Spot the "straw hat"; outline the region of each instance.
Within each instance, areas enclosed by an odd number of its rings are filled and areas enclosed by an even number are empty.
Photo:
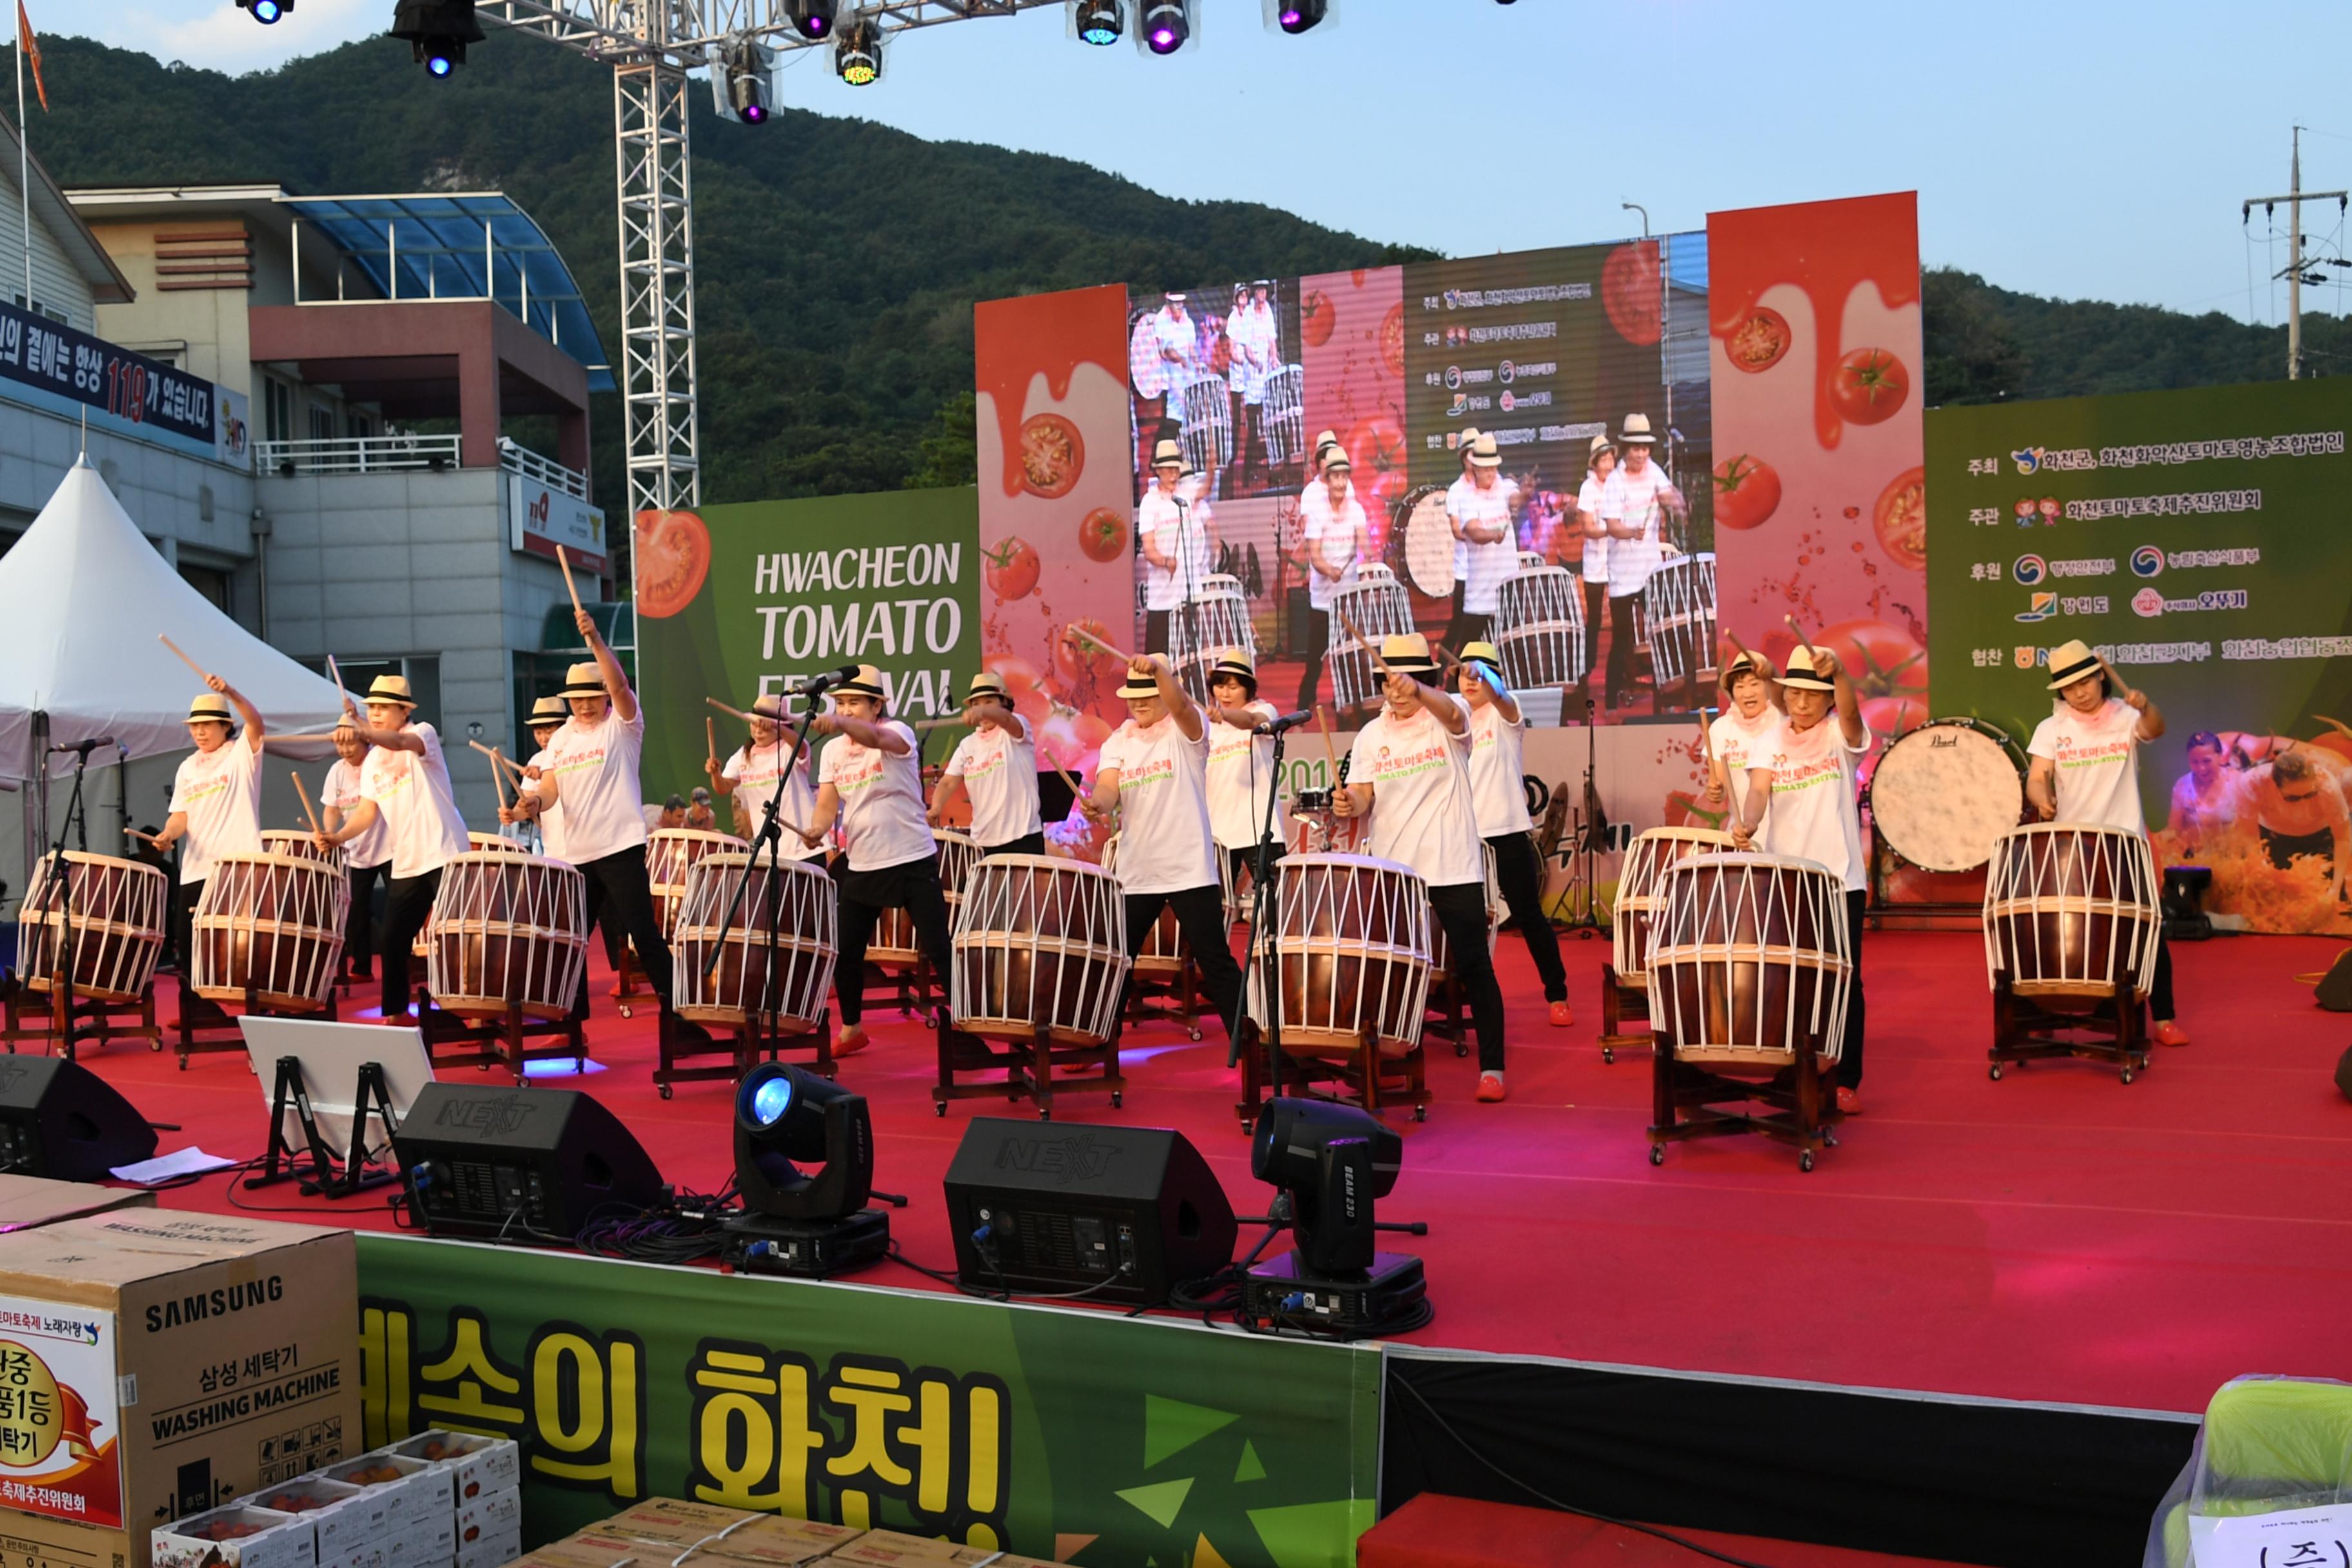
[[[1621,442],[1633,445],[1654,445],[1655,438],[1646,414],[1631,413],[1625,416],[1620,437]]]
[[[2054,692],[2090,675],[2104,676],[2105,671],[2097,656],[2081,639],[2070,639],[2051,652],[2047,665],[2052,677],[2047,689]]]
[[[1614,445],[1605,431],[1596,434],[1591,437],[1588,447],[1588,462],[1604,451],[1614,451]]]
[[[1467,460],[1476,442],[1480,437],[1481,432],[1473,426],[1461,430],[1455,442],[1455,447],[1464,459]]]
[[[529,720],[530,726],[534,728],[562,723],[568,720],[569,713],[563,699],[551,695],[539,698],[534,703]]]
[[[1829,692],[1835,690],[1834,682],[1819,675],[1816,668],[1816,650],[1809,647],[1799,647],[1790,654],[1787,672],[1780,677],[1780,683],[1783,688]]]
[[[1173,438],[1161,438],[1156,443],[1151,465],[1155,469],[1174,464],[1181,471],[1188,467],[1180,443]]]
[[[1778,678],[1770,660],[1750,651],[1741,650],[1726,663],[1719,676],[1719,683],[1723,690],[1729,691],[1741,675],[1753,674],[1769,682]]]
[[[1402,674],[1432,673],[1438,668],[1431,654],[1427,637],[1416,633],[1388,636],[1382,639],[1381,660],[1391,671]]]
[[[974,675],[970,680],[965,696],[966,700],[978,697],[988,697],[997,699],[1010,704],[1011,699],[1008,690],[1000,678],[993,673],[984,670]]]
[[[1187,301],[1188,296],[1185,291],[1168,291],[1163,295],[1166,301],[1172,304],[1181,304]]]
[[[888,694],[881,673],[877,668],[869,664],[860,664],[853,679],[830,688],[835,695],[858,695],[869,697],[878,700],[887,700]]]
[[[192,700],[186,722],[219,722],[226,724],[234,724],[233,710],[224,696],[208,692],[199,695]]]
[[[1328,428],[1318,433],[1315,439],[1314,451],[1316,465],[1319,471],[1327,454],[1339,445],[1335,432]]]
[[[1475,467],[1491,468],[1499,467],[1500,457],[1493,436],[1482,434],[1473,445],[1469,462]]]
[[[1459,658],[1463,663],[1481,662],[1499,671],[1501,664],[1499,650],[1491,641],[1479,640],[1466,643],[1461,650]]]
[[[747,711],[754,717],[780,723],[785,717],[785,708],[783,697],[772,693],[758,698]]]
[[[1254,697],[1257,689],[1257,680],[1254,663],[1245,650],[1234,647],[1219,650],[1208,675],[1212,685],[1221,678],[1231,677],[1243,682]]]
[[[416,706],[409,681],[404,676],[385,674],[375,677],[362,700],[365,704],[389,703],[413,709]]]
[[[1352,466],[1345,450],[1335,444],[1326,451],[1321,461],[1320,471],[1327,476],[1334,471],[1352,473]]]
[[[602,669],[596,661],[572,663],[568,668],[564,686],[558,694],[562,699],[601,697],[608,694]]]
[[[1140,699],[1156,697],[1160,694],[1157,680],[1148,676],[1139,676],[1130,668],[1117,693],[1121,699]]]

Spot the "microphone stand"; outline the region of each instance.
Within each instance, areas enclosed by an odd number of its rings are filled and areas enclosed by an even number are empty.
[[[1238,1058],[1242,1019],[1248,1015],[1249,976],[1255,971],[1266,1003],[1264,1032],[1269,1099],[1282,1094],[1281,1070],[1279,975],[1260,951],[1262,931],[1265,929],[1273,889],[1271,875],[1274,826],[1281,783],[1286,732],[1279,730],[1274,733],[1269,779],[1260,834],[1254,852],[1251,912],[1246,928],[1243,986],[1235,1017],[1229,1021],[1229,1068]]]
[[[797,725],[779,720],[780,728],[792,733],[793,743],[763,809],[763,821],[751,847],[743,877],[737,883],[706,967],[706,980],[715,974],[725,952],[728,933],[741,913],[751,877],[763,847],[768,853],[770,876],[762,901],[765,919],[765,962],[761,1000],[764,1048],[772,1058],[780,1047],[776,1012],[776,957],[780,943],[781,884],[781,800],[805,746],[808,728],[815,710],[813,700],[809,714]],[[826,689],[822,681],[809,686],[806,694],[813,700]]]
[[[1591,696],[1582,695],[1588,740],[1588,755],[1579,815],[1585,818],[1579,854],[1581,859],[1586,904],[1583,913],[1569,923],[1569,929],[1595,932],[1602,929],[1598,917],[1595,839],[1601,827],[1596,786],[1597,757],[1597,722]]]
[[[49,914],[62,912],[63,925],[52,942],[50,965],[52,1024],[59,1050],[68,1061],[74,1060],[75,1020],[74,978],[78,973],[79,931],[74,923],[71,863],[66,859],[66,839],[79,819],[79,851],[88,852],[86,813],[83,808],[83,790],[89,751],[87,747],[77,752],[73,785],[50,861],[52,879],[43,910],[44,923]]]
[[[1202,668],[1199,692],[1192,691],[1183,676],[1202,658],[1198,616],[1195,555],[1192,543],[1189,507],[1180,497],[1170,497],[1179,512],[1181,557],[1184,596],[1182,609],[1186,647],[1182,660],[1171,658],[1179,680],[1196,701],[1204,703],[1210,700],[1204,665]]]

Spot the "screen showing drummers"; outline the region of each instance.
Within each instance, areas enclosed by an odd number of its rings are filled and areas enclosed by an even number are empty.
[[[1659,243],[1579,247],[1422,264],[1403,268],[1405,390],[1411,479],[1415,486],[1449,483],[1461,473],[1461,432],[1470,428],[1494,436],[1505,470],[1528,488],[1574,490],[1585,469],[1589,442],[1631,410],[1664,410],[1663,290]]]

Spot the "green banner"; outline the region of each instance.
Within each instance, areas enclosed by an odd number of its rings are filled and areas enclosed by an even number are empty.
[[[979,669],[981,643],[976,491],[961,488],[713,506],[699,512],[649,514],[638,523],[638,671],[648,723],[642,774],[646,796],[655,800],[705,782],[706,717],[717,718],[717,749],[721,760],[744,738],[740,725],[706,705],[714,697],[740,709],[810,674],[861,662],[878,668],[892,693],[892,715],[913,721],[958,710],[962,685]],[[927,759],[942,761],[962,731],[944,729],[926,737]]]
[[[1381,1359],[1377,1349],[1281,1342],[1173,1323],[834,1283],[821,1284],[364,1234],[360,1237],[363,1410],[370,1446],[436,1425],[513,1436],[524,1446],[527,1545],[569,1533],[646,1496],[670,1496],[862,1526],[905,1530],[1080,1565],[1299,1568],[1353,1563],[1355,1538],[1374,1521]]]
[[[2215,871],[2205,906],[2262,931],[2352,931],[2341,910],[2346,784],[2352,776],[2352,736],[2332,720],[2352,717],[2352,534],[2342,526],[2345,496],[2352,491],[2352,381],[2321,380],[1933,410],[1927,418],[1930,665],[1936,712],[1975,715],[2004,728],[2023,746],[2053,704],[2045,673],[2050,649],[2073,637],[2087,643],[2159,706],[2168,732],[2141,752],[2143,805],[2165,859],[2203,861]]]

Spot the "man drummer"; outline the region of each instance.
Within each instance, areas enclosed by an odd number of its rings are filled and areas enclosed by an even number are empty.
[[[1168,651],[1171,616],[1194,603],[1213,556],[1214,545],[1195,495],[1184,494],[1181,487],[1188,476],[1181,445],[1174,439],[1161,439],[1154,449],[1154,483],[1138,508],[1138,537],[1145,562],[1146,643],[1149,652]]]
[[[1736,847],[1811,861],[1839,879],[1844,890],[1852,975],[1835,1092],[1836,1109],[1847,1115],[1859,1114],[1865,1017],[1861,952],[1867,874],[1861,847],[1856,782],[1859,761],[1870,749],[1871,740],[1851,678],[1829,648],[1801,647],[1791,652],[1787,671],[1778,681],[1786,707],[1785,718],[1752,745],[1748,757],[1748,789],[1731,828]]]
[[[984,670],[971,679],[962,712],[972,732],[961,741],[946,763],[927,819],[933,829],[940,827],[958,795],[969,795],[971,808],[971,837],[983,854],[1044,855],[1045,851],[1034,744],[1031,724],[1015,711],[1010,694],[999,676]]]
[[[218,858],[261,853],[259,803],[261,782],[259,763],[267,723],[249,701],[218,675],[206,676],[209,691],[193,700],[186,722],[194,751],[176,769],[169,819],[152,842],[161,852],[184,837],[176,900],[172,908],[173,942],[180,960],[184,1013],[226,1016],[187,988],[193,973],[192,920]],[[243,737],[237,737],[231,715],[244,725]]]
[[[1710,806],[1720,808],[1728,804],[1727,819],[1737,822],[1746,805],[1749,789],[1748,772],[1756,763],[1759,747],[1781,717],[1774,706],[1776,672],[1769,660],[1742,648],[1725,665],[1718,680],[1727,699],[1723,710],[1707,726],[1709,755],[1706,799]]]
[[[1542,905],[1543,866],[1536,847],[1533,822],[1524,792],[1523,743],[1528,722],[1500,672],[1501,656],[1492,642],[1474,641],[1463,647],[1457,676],[1459,692],[1469,704],[1471,721],[1470,783],[1479,834],[1493,855],[1497,885],[1514,922],[1517,925],[1544,988],[1551,1027],[1569,1027],[1574,1023],[1557,937]]]
[[[767,694],[755,700],[748,713],[749,739],[722,763],[705,761],[711,788],[722,796],[734,798],[737,828],[748,839],[762,828],[772,799],[783,829],[777,847],[782,858],[803,860],[822,858],[826,851],[822,842],[812,847],[798,831],[814,815],[816,795],[811,778],[811,751],[802,744],[787,775],[786,764],[796,748],[783,722],[784,708],[782,697]]]
[[[833,1046],[836,1058],[864,1049],[869,1040],[861,1022],[866,954],[873,930],[887,910],[904,907],[911,920],[917,942],[943,991],[952,972],[948,911],[939,872],[937,847],[925,816],[919,752],[912,729],[887,713],[887,691],[877,667],[860,664],[853,679],[831,689],[832,710],[810,720],[811,734],[836,736],[818,759],[816,803],[799,832],[805,846],[819,847],[839,817],[845,853],[837,870],[839,948],[835,989],[843,1024]]]
[[[1655,438],[1646,414],[1632,413],[1625,416],[1620,437],[1623,460],[1602,491],[1601,519],[1609,540],[1610,652],[1607,668],[1608,705],[1612,708],[1629,704],[1634,674],[1634,607],[1665,552],[1664,523],[1667,513],[1687,522],[1687,509],[1684,498],[1652,458]]]
[[[1356,580],[1356,569],[1368,546],[1369,531],[1365,515],[1352,483],[1352,468],[1346,452],[1335,445],[1322,454],[1319,478],[1307,488],[1302,500],[1300,542],[1296,561],[1308,579],[1309,612],[1303,670],[1297,706],[1303,709],[1315,706],[1329,645],[1332,604],[1339,590]]]
[[[1598,664],[1601,631],[1607,619],[1610,539],[1601,517],[1606,487],[1616,468],[1617,450],[1605,432],[1592,436],[1589,447],[1588,471],[1579,489],[1575,514],[1582,539],[1579,568],[1584,608],[1584,666],[1579,679],[1588,685]]]
[[[347,697],[337,741],[340,749],[345,731],[369,747],[361,768],[361,799],[337,827],[316,836],[322,849],[351,843],[382,822],[390,838],[391,868],[381,946],[381,1017],[387,1022],[405,1021],[409,1006],[414,942],[429,917],[446,862],[470,848],[466,826],[456,806],[439,738],[434,725],[412,721],[415,700],[404,676],[377,676],[365,697],[366,720]]]
[[[1447,935],[1455,978],[1470,1000],[1479,1050],[1478,1100],[1494,1103],[1505,1099],[1505,1008],[1487,945],[1485,859],[1470,780],[1471,714],[1465,700],[1440,689],[1438,669],[1423,636],[1412,634],[1384,637],[1379,658],[1385,668],[1383,709],[1360,731],[1349,753],[1346,783],[1333,791],[1333,811],[1341,817],[1369,816],[1371,828],[1370,855],[1402,863],[1424,879],[1433,912]]]
[[[2113,828],[2144,836],[2146,825],[2137,776],[2137,747],[2164,734],[2164,717],[2145,692],[2130,688],[2080,639],[2071,639],[2050,653],[2048,689],[2058,694],[2050,716],[2038,724],[2027,748],[2030,763],[2025,792],[2042,820]],[[2172,963],[2159,925],[2154,980],[2148,1002],[2153,1038],[2166,1046],[2186,1046],[2190,1038],[2176,1021]]]
[[[1103,742],[1092,789],[1078,804],[1088,819],[1101,824],[1118,813],[1120,843],[1117,871],[1123,889],[1126,932],[1129,955],[1140,953],[1163,908],[1171,910],[1229,1039],[1233,1037],[1242,993],[1242,973],[1233,957],[1207,800],[1207,718],[1175,679],[1165,658],[1147,654],[1133,658],[1118,695],[1128,702],[1130,718]]]
[[[350,886],[350,903],[346,930],[346,972],[349,977],[362,982],[373,980],[373,893],[378,881],[388,881],[392,851],[388,828],[381,819],[365,832],[343,845],[342,857]],[[324,826],[333,832],[362,800],[362,776],[370,745],[355,733],[339,727],[334,737],[339,760],[329,768],[319,799]]]
[[[1453,565],[1454,584],[1447,632],[1448,640],[1454,639],[1464,616],[1469,563],[1470,546],[1457,521],[1456,505],[1463,493],[1475,485],[1475,471],[1471,458],[1481,433],[1475,426],[1467,426],[1459,434],[1457,445],[1461,471],[1446,490],[1444,508],[1448,524],[1454,538]]]
[[[1230,647],[1220,651],[1210,671],[1210,716],[1213,721],[1206,766],[1206,794],[1212,833],[1218,848],[1229,857],[1231,872],[1236,883],[1244,866],[1253,866],[1261,831],[1265,830],[1269,790],[1274,792],[1272,859],[1279,860],[1287,842],[1287,815],[1273,779],[1273,737],[1255,732],[1278,716],[1272,703],[1258,700],[1255,665],[1245,649]]]
[[[1468,477],[1449,488],[1446,503],[1449,521],[1465,563],[1460,612],[1448,630],[1447,641],[1455,647],[1488,637],[1501,584],[1516,574],[1517,568],[1516,518],[1519,499],[1517,484],[1501,477],[1499,451],[1492,434],[1481,434],[1473,444],[1467,460]]]
[[[1234,289],[1234,305],[1224,329],[1231,350],[1230,388],[1237,481],[1244,484],[1255,475],[1269,471],[1270,466],[1260,463],[1266,451],[1262,418],[1265,384],[1278,364],[1278,326],[1270,304],[1271,280],[1263,279]]]

